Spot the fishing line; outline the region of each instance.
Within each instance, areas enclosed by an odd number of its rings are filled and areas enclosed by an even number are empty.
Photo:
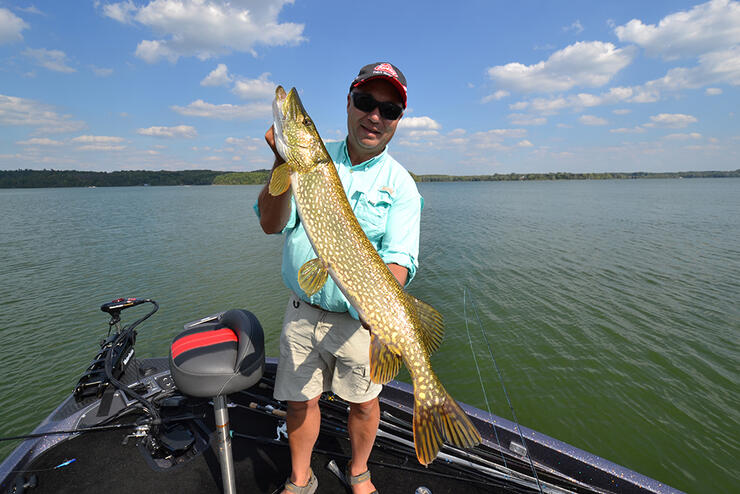
[[[464,309],[464,315],[465,325],[471,349],[482,392],[489,416],[493,416],[482,377],[482,375],[478,363],[477,358],[468,324],[466,294],[468,288],[464,287],[463,299]],[[504,467],[508,468],[507,462],[503,452],[503,448],[499,439],[496,426],[494,424],[493,428],[496,440],[497,443],[501,452],[501,457],[504,463]]]
[[[472,308],[479,326],[480,331],[486,343],[491,360],[498,375],[507,402],[516,426],[517,432],[524,448],[531,468],[541,494],[543,493],[541,484],[530,454],[529,449],[521,431],[521,426],[518,420],[505,385],[503,377],[495,359],[490,343],[484,330],[473,298],[467,287],[468,286],[464,286],[464,307],[467,293],[469,294]],[[481,380],[481,386],[483,387],[482,379],[479,370],[479,377]],[[467,327],[467,314],[465,311],[466,321],[466,329]],[[471,339],[471,350],[473,348]],[[487,400],[485,405],[489,406]],[[490,406],[489,408],[489,414],[491,414]],[[496,436],[498,441],[498,434]],[[473,354],[475,358],[474,350]],[[494,431],[496,430],[494,425]],[[477,359],[476,366],[477,368]],[[485,388],[484,393],[485,396]]]

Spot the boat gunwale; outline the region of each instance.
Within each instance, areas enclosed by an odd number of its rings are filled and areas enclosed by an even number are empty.
[[[525,438],[527,449],[534,462],[540,467],[562,476],[567,476],[576,481],[608,491],[625,492],[650,492],[660,494],[678,494],[682,492],[659,481],[542,433],[464,403],[458,402],[471,419],[483,436],[483,445],[494,451],[505,449],[507,453],[524,459],[525,457],[497,442],[496,437],[519,441],[519,432]],[[40,455],[59,444],[83,433],[77,433],[51,435],[26,439],[13,450],[0,464],[0,493],[10,488],[10,481],[15,478],[14,473],[33,462]],[[33,430],[33,434],[75,429],[87,412],[93,410],[100,400],[96,400],[81,406],[71,414],[63,417],[57,415],[75,398],[71,394],[58,406]],[[379,397],[382,404],[389,408],[397,409],[411,416],[413,412],[413,386],[395,379],[385,385]],[[277,357],[266,357],[265,369],[273,373],[277,365]],[[165,356],[138,360],[139,363],[168,361]],[[147,377],[151,378],[170,372],[166,370]],[[132,384],[142,381],[138,378]]]

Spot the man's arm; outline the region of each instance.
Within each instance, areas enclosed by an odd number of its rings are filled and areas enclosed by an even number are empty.
[[[258,204],[260,215],[260,225],[265,233],[270,234],[281,232],[289,220],[291,212],[291,196],[290,189],[278,196],[273,196],[268,192],[271,174],[267,183],[261,191],[258,197]],[[277,151],[274,139],[274,128],[271,126],[265,134],[265,139],[275,155],[275,161],[273,165],[272,172],[280,165],[284,163],[284,161]]]
[[[407,268],[394,263],[387,264],[389,269],[396,279],[398,280],[402,287],[405,286],[406,280],[407,280],[408,270]]]

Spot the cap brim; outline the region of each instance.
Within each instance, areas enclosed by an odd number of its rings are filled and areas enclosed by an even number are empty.
[[[402,98],[404,110],[407,105],[407,92],[406,88],[398,79],[385,75],[380,74],[372,76],[357,82],[352,86],[353,88],[358,87],[372,80],[383,79],[388,81],[393,84],[399,93]]]

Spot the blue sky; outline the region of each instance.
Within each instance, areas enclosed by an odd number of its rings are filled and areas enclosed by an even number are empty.
[[[740,1],[714,0],[703,3],[679,0],[549,1],[372,2],[253,0],[0,1],[0,169],[153,170],[209,169],[243,171],[270,167],[272,157],[262,138],[271,121],[271,100],[276,84],[297,87],[324,140],[342,140],[346,131],[346,96],[349,83],[363,64],[388,60],[402,69],[409,83],[409,107],[390,146],[390,153],[414,173],[476,174],[553,172],[732,170],[740,168]]]

